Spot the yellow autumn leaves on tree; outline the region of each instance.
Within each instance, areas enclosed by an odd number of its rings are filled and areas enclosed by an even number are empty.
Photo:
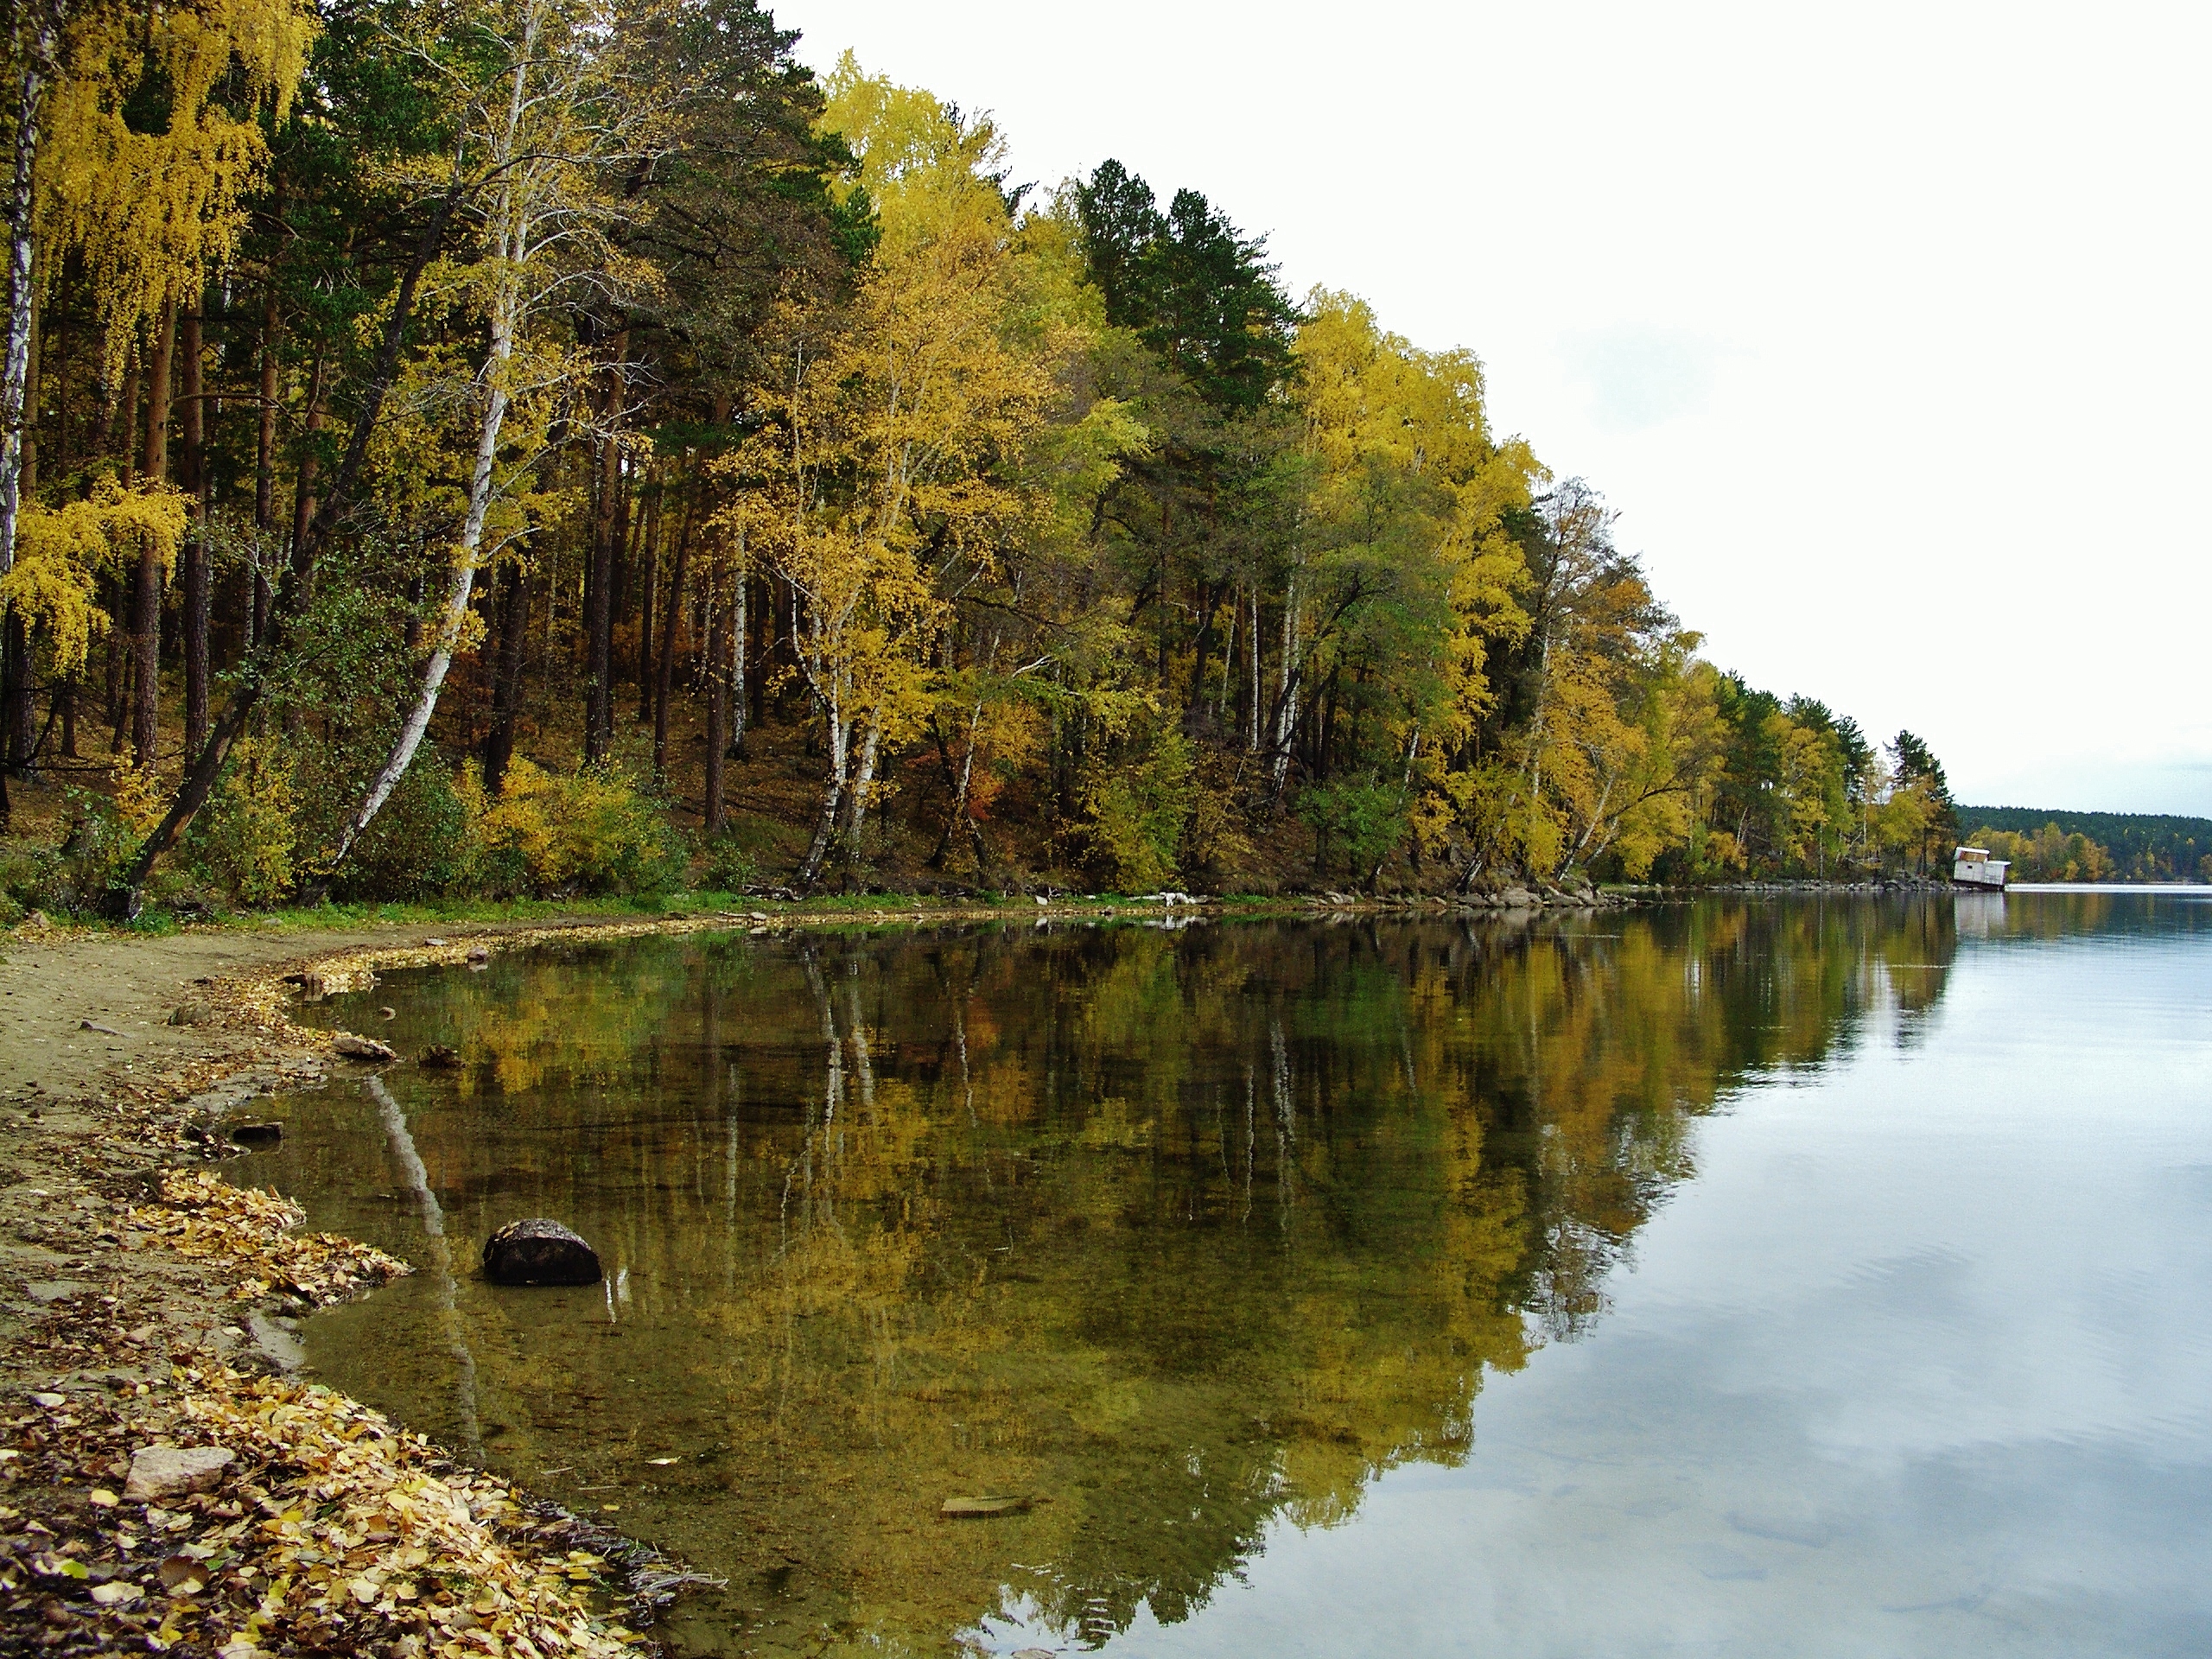
[[[219,0],[185,8],[127,5],[108,1],[73,7],[65,28],[64,73],[53,91],[40,157],[37,224],[47,278],[62,257],[80,255],[105,330],[108,367],[118,377],[138,328],[195,290],[232,255],[243,222],[242,201],[262,180],[270,152],[259,116],[264,107],[281,121],[296,94],[316,29],[311,9],[298,0]],[[166,94],[157,112],[135,110],[151,82]]]
[[[0,576],[0,602],[48,629],[57,664],[65,672],[81,671],[92,641],[110,627],[110,619],[94,601],[98,582],[136,563],[143,548],[150,544],[165,572],[173,569],[188,524],[187,499],[180,492],[158,483],[127,489],[111,478],[97,480],[86,498],[55,508],[29,507],[19,518],[14,568]]]
[[[826,122],[852,144],[882,227],[881,240],[850,304],[832,315],[796,308],[785,320],[778,380],[762,389],[760,429],[721,464],[738,493],[717,526],[740,569],[755,559],[801,600],[803,618],[794,645],[798,669],[825,725],[830,780],[800,879],[815,878],[835,839],[855,836],[870,805],[885,746],[906,742],[928,710],[932,647],[950,614],[949,594],[995,573],[1008,544],[1027,535],[1042,504],[1020,477],[1055,389],[1051,346],[1014,338],[1018,254],[1007,203],[979,173],[999,149],[988,125],[968,124],[931,98],[861,76],[849,57],[831,80]]]

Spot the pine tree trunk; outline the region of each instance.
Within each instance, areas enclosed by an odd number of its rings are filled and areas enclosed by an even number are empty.
[[[133,588],[132,635],[135,680],[132,702],[131,749],[134,766],[142,771],[153,769],[157,759],[160,672],[160,628],[164,574],[160,546],[149,537],[142,542]],[[147,369],[147,402],[139,472],[144,483],[165,481],[167,474],[167,437],[170,401],[170,382],[176,335],[177,306],[163,302]]]
[[[35,736],[33,639],[22,612],[12,607],[7,614],[3,637],[0,637],[0,677],[4,678],[4,693],[0,695],[0,708],[4,708],[4,734],[0,736],[0,750],[3,750],[5,765],[0,770],[26,778],[30,774]]]
[[[265,562],[274,531],[274,502],[281,325],[276,285],[272,275],[264,296],[260,358],[259,398],[256,458],[255,556],[251,575],[251,589],[248,639],[257,645],[267,630],[272,589]]]
[[[611,745],[613,668],[613,635],[617,602],[615,563],[622,523],[620,505],[620,445],[617,430],[624,409],[620,370],[611,365],[602,372],[599,429],[594,438],[594,483],[585,620],[587,653],[585,683],[584,758],[588,762],[604,759]],[[618,358],[627,340],[626,334],[617,335],[614,348]]]
[[[642,528],[639,575],[640,620],[634,667],[638,699],[636,720],[641,725],[652,719],[654,671],[659,575],[660,493],[655,487],[646,499]]]
[[[667,747],[677,626],[683,612],[689,547],[692,526],[692,504],[687,504],[685,516],[679,528],[670,582],[661,622],[661,636],[657,658],[653,709],[653,768],[656,778],[664,785],[668,777]]]
[[[105,717],[111,730],[111,755],[121,754],[127,717],[127,668],[128,639],[121,631],[111,631],[105,639],[104,649]],[[105,607],[111,616],[120,612],[128,592],[117,579],[104,582],[107,602]]]
[[[205,416],[202,399],[202,317],[195,311],[183,319],[180,328],[181,417],[181,483],[193,497],[193,527],[182,554],[182,650],[185,674],[184,753],[195,756],[206,738],[208,714],[210,592],[208,550],[207,545],[207,500],[209,476],[205,462]]]
[[[613,532],[615,448],[612,437],[603,433],[595,441],[594,486],[584,601],[585,645],[583,757],[588,763],[602,758],[607,747],[611,670]]]
[[[626,462],[618,471],[610,581],[610,637],[608,651],[608,688],[606,719],[610,745],[616,717],[613,713],[616,687],[622,671],[616,639],[628,615],[638,551],[634,481]]]
[[[326,424],[323,402],[325,364],[319,352],[309,374],[304,429],[306,437],[297,469],[293,523],[289,538],[289,563],[303,580],[311,575],[312,553],[308,544],[308,531],[320,507],[318,491],[320,459],[315,440]]]
[[[524,644],[529,614],[529,574],[518,560],[509,564],[500,596],[498,651],[495,658],[493,711],[483,753],[484,788],[494,798],[503,791],[504,776],[512,761],[519,715]]]

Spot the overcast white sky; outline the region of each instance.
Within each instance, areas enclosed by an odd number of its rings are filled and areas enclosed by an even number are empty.
[[[2204,641],[2211,540],[2202,500],[2212,431],[2210,9],[2201,5],[1762,5],[1160,3],[1074,8],[988,0],[786,0],[774,8],[819,68],[851,46],[865,67],[999,116],[1021,178],[1048,184],[1116,156],[1161,194],[1190,184],[1270,245],[1294,294],[1318,283],[1356,291],[1418,345],[1472,347],[1487,363],[1497,429],[1526,435],[1554,472],[1589,478],[1621,512],[1619,533],[1714,660],[1774,690],[1818,696],[1879,736],[1907,726],[1931,741],[1964,802],[2212,815],[2212,720]]]

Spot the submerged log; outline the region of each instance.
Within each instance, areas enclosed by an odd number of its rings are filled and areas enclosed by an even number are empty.
[[[601,1262],[590,1245],[574,1231],[550,1218],[537,1217],[512,1223],[498,1230],[486,1243],[483,1259],[486,1275],[497,1284],[518,1286],[549,1285],[569,1286],[594,1284],[603,1277]]]
[[[978,1497],[950,1497],[944,1500],[939,1511],[940,1517],[950,1519],[980,1519],[1025,1512],[1032,1507],[1032,1499],[1024,1496],[1002,1495]]]

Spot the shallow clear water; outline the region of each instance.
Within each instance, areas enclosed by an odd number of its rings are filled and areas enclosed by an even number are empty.
[[[318,1375],[579,1509],[591,1507],[729,1582],[683,1605],[667,1630],[688,1654],[1103,1648],[1128,1655],[2202,1654],[2212,1648],[2212,905],[2202,893],[1706,905],[1564,921],[1134,925],[639,941],[391,976],[329,1016],[413,1051],[452,1043],[461,1071],[398,1070],[282,1102],[289,1138],[238,1171],[301,1197],[313,1222],[393,1248],[423,1271],[308,1327]],[[535,1213],[570,1222],[601,1250],[611,1280],[593,1290],[499,1290],[473,1271],[493,1227]],[[1028,1497],[1027,1513],[940,1521],[949,1496]]]

